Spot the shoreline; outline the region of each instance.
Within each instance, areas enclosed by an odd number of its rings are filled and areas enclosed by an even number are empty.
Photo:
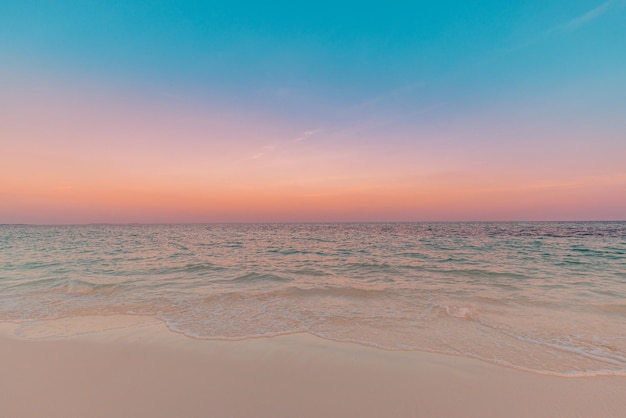
[[[230,343],[302,336],[311,340],[318,339],[332,344],[347,345],[353,345],[361,348],[393,353],[413,353],[458,358],[530,374],[543,376],[578,379],[600,377],[613,377],[626,378],[626,373],[609,371],[597,372],[558,372],[533,369],[510,364],[504,361],[487,359],[467,354],[452,353],[426,349],[400,348],[390,348],[370,343],[352,340],[339,340],[319,335],[306,331],[296,331],[265,335],[253,335],[242,337],[205,337],[189,335],[183,332],[172,328],[166,320],[151,315],[139,314],[89,314],[81,316],[50,318],[22,321],[0,321],[0,337],[2,333],[2,327],[13,327],[10,337],[31,341],[46,341],[76,337],[83,338],[87,335],[98,335],[97,340],[106,341],[109,330],[123,334],[132,341],[131,335],[125,335],[125,330],[144,327],[153,331],[150,336],[157,339],[159,344],[172,343],[173,339],[165,337],[169,333],[194,341],[203,342]],[[22,336],[24,327],[28,331]],[[141,335],[146,336],[145,330]],[[157,330],[160,326],[164,330]]]
[[[338,417],[419,416],[521,417],[526,416],[620,416],[626,408],[626,378],[619,376],[562,377],[536,374],[463,357],[425,352],[383,350],[354,343],[335,342],[304,333],[234,341],[194,339],[169,329],[163,321],[151,317],[103,315],[47,320],[24,324],[0,321],[0,416],[20,417],[205,416],[245,417],[334,416]]]

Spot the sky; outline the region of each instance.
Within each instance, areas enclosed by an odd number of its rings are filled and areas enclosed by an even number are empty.
[[[626,220],[626,0],[590,1],[567,0],[487,1],[334,2],[90,1],[4,1],[0,2],[0,223],[155,223],[216,222],[459,221]]]

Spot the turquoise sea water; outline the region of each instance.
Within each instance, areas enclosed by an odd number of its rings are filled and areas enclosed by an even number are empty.
[[[172,329],[197,338],[237,339],[305,332],[332,340],[354,342],[391,350],[421,350],[466,356],[525,370],[567,376],[610,374],[626,375],[626,222],[590,223],[278,224],[184,225],[0,226],[0,320],[27,322],[42,319],[88,315],[137,314],[159,317]]]

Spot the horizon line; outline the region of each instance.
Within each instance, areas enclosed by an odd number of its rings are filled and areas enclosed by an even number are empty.
[[[77,223],[0,223],[0,227],[7,226],[171,226],[194,225],[296,225],[300,224],[319,225],[344,224],[451,224],[468,223],[478,224],[537,223],[625,223],[626,219],[596,219],[592,220],[455,220],[433,221],[244,221],[222,222],[99,222]]]

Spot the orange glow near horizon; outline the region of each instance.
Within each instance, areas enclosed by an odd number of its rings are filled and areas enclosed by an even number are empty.
[[[435,189],[419,188],[410,184],[351,187],[311,187],[287,186],[252,188],[239,187],[201,188],[195,190],[179,188],[160,189],[156,186],[135,188],[107,185],[94,188],[87,183],[80,187],[41,189],[22,187],[12,190],[1,190],[2,202],[0,211],[6,219],[9,210],[19,214],[18,222],[28,223],[143,222],[206,222],[355,221],[421,221],[456,220],[521,220],[532,218],[551,220],[563,219],[564,207],[572,208],[568,218],[573,219],[586,213],[591,216],[600,207],[618,203],[621,184],[600,184],[597,179],[589,179],[588,183],[574,186],[550,185],[512,185],[483,189],[458,187],[452,183]]]

